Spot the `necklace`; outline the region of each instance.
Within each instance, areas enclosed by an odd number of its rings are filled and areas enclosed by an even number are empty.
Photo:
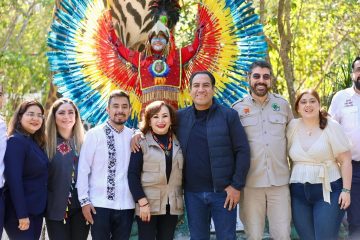
[[[312,126],[311,128],[305,127],[305,131],[307,136],[312,136],[314,128]]]
[[[312,136],[317,127],[317,126],[308,127],[305,123],[302,123],[305,130],[306,135],[310,137],[311,136]]]
[[[168,144],[166,147],[163,143],[162,144],[156,136],[153,131],[151,131],[153,138],[158,144],[160,147],[164,152],[167,158],[168,157],[169,157],[171,153],[172,147],[172,135],[171,133],[167,134],[169,135],[168,140]]]

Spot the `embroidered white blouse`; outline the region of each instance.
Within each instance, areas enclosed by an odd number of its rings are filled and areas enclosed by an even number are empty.
[[[96,207],[100,207],[119,210],[135,208],[135,204],[129,189],[128,183],[127,174],[131,151],[130,148],[130,143],[133,131],[125,126],[122,132],[115,131],[111,126],[109,131],[114,137],[109,149],[109,145],[108,138],[104,130],[105,125],[110,126],[106,123],[89,130],[86,134],[84,142],[82,146],[79,158],[78,174],[77,183],[78,195],[81,206],[91,203]],[[109,151],[113,153],[114,149],[116,154],[109,159]]]
[[[2,188],[4,184],[4,157],[7,143],[6,126],[5,122],[1,116],[0,117],[0,188]]]
[[[327,125],[319,137],[309,149],[306,152],[301,145],[299,132],[304,130],[299,127],[300,119],[294,119],[289,123],[287,131],[288,147],[289,155],[293,163],[293,165],[290,179],[290,183],[323,183],[323,195],[324,201],[330,203],[331,182],[341,178],[340,168],[336,160],[337,155],[343,152],[350,150],[350,142],[338,123],[328,117],[328,123]]]

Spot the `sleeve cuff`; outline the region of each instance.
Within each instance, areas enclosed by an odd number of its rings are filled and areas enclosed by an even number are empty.
[[[80,199],[80,202],[79,200],[81,207],[82,207],[86,205],[91,204],[91,202],[89,198],[88,197],[86,198]]]

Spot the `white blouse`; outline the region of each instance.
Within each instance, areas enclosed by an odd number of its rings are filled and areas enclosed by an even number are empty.
[[[4,161],[3,161],[5,153],[7,143],[6,126],[5,122],[0,115],[0,188],[2,188],[4,184]]]
[[[323,183],[323,195],[324,201],[330,203],[331,182],[335,181],[341,177],[340,169],[338,163],[336,162],[336,158],[339,154],[347,151],[351,148],[349,140],[337,122],[329,118],[327,125],[319,137],[310,148],[306,151],[302,148],[299,132],[304,131],[299,124],[302,119],[294,119],[289,123],[287,131],[288,147],[289,155],[293,163],[293,165],[290,179],[290,183]]]

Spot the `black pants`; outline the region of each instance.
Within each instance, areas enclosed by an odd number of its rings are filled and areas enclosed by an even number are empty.
[[[86,221],[83,216],[81,208],[76,208],[74,209],[70,209],[68,213],[68,217],[65,224],[63,220],[59,221],[54,220],[46,219],[46,223],[48,235],[50,240],[86,240],[88,236],[90,225],[86,225]]]
[[[139,240],[171,240],[174,238],[174,234],[176,227],[178,219],[178,215],[170,215],[169,211],[169,207],[167,207],[167,213],[164,215],[151,215],[150,222],[143,222],[137,215],[136,218],[138,226],[138,232]]]
[[[130,237],[132,225],[134,217],[134,209],[122,210],[117,210],[105,208],[95,207],[97,213],[92,215],[93,217],[94,223],[91,227],[91,234],[93,240],[128,240]]]

